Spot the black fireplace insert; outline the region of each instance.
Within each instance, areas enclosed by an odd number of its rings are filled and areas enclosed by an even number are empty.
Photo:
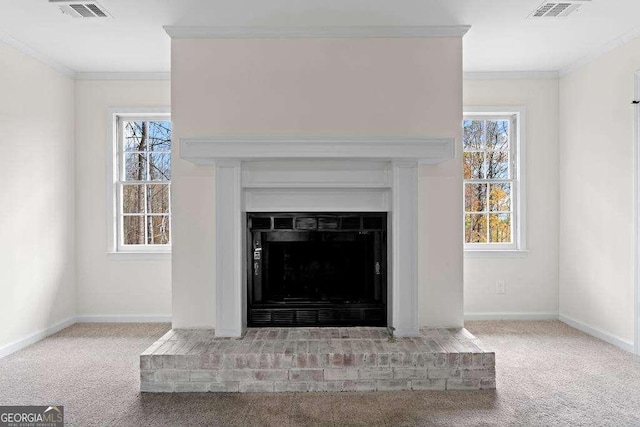
[[[247,213],[248,326],[386,326],[386,287],[387,245],[386,241],[387,213]]]

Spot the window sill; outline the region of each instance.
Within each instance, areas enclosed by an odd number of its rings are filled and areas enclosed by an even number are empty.
[[[120,252],[107,252],[108,257],[109,259],[126,260],[166,260],[171,259],[171,251],[155,252],[126,252],[122,251]]]
[[[465,249],[464,252],[464,258],[524,258],[528,256],[529,250],[502,250],[480,249]]]

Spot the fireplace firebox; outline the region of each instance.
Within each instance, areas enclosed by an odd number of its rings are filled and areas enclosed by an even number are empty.
[[[269,326],[386,326],[387,250],[386,236],[387,214],[375,212],[357,213],[247,213],[247,238],[248,326]]]

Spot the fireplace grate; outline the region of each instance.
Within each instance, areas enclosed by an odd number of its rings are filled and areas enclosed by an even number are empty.
[[[386,323],[384,317],[384,309],[377,307],[345,307],[343,308],[297,308],[275,309],[251,309],[249,315],[249,321],[250,325],[255,327],[266,326],[356,326],[362,325],[373,326],[384,326]]]

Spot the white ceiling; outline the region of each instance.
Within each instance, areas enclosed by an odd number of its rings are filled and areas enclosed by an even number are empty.
[[[75,19],[62,14],[55,5],[45,0],[0,0],[0,32],[18,41],[26,47],[63,66],[78,72],[166,72],[170,70],[170,40],[163,30],[162,25],[235,26],[283,26],[472,25],[471,29],[464,39],[464,71],[561,71],[621,37],[635,32],[640,26],[640,0],[588,0],[581,9],[566,19],[527,19],[528,15],[541,4],[543,0],[98,0],[113,15],[113,19]]]

